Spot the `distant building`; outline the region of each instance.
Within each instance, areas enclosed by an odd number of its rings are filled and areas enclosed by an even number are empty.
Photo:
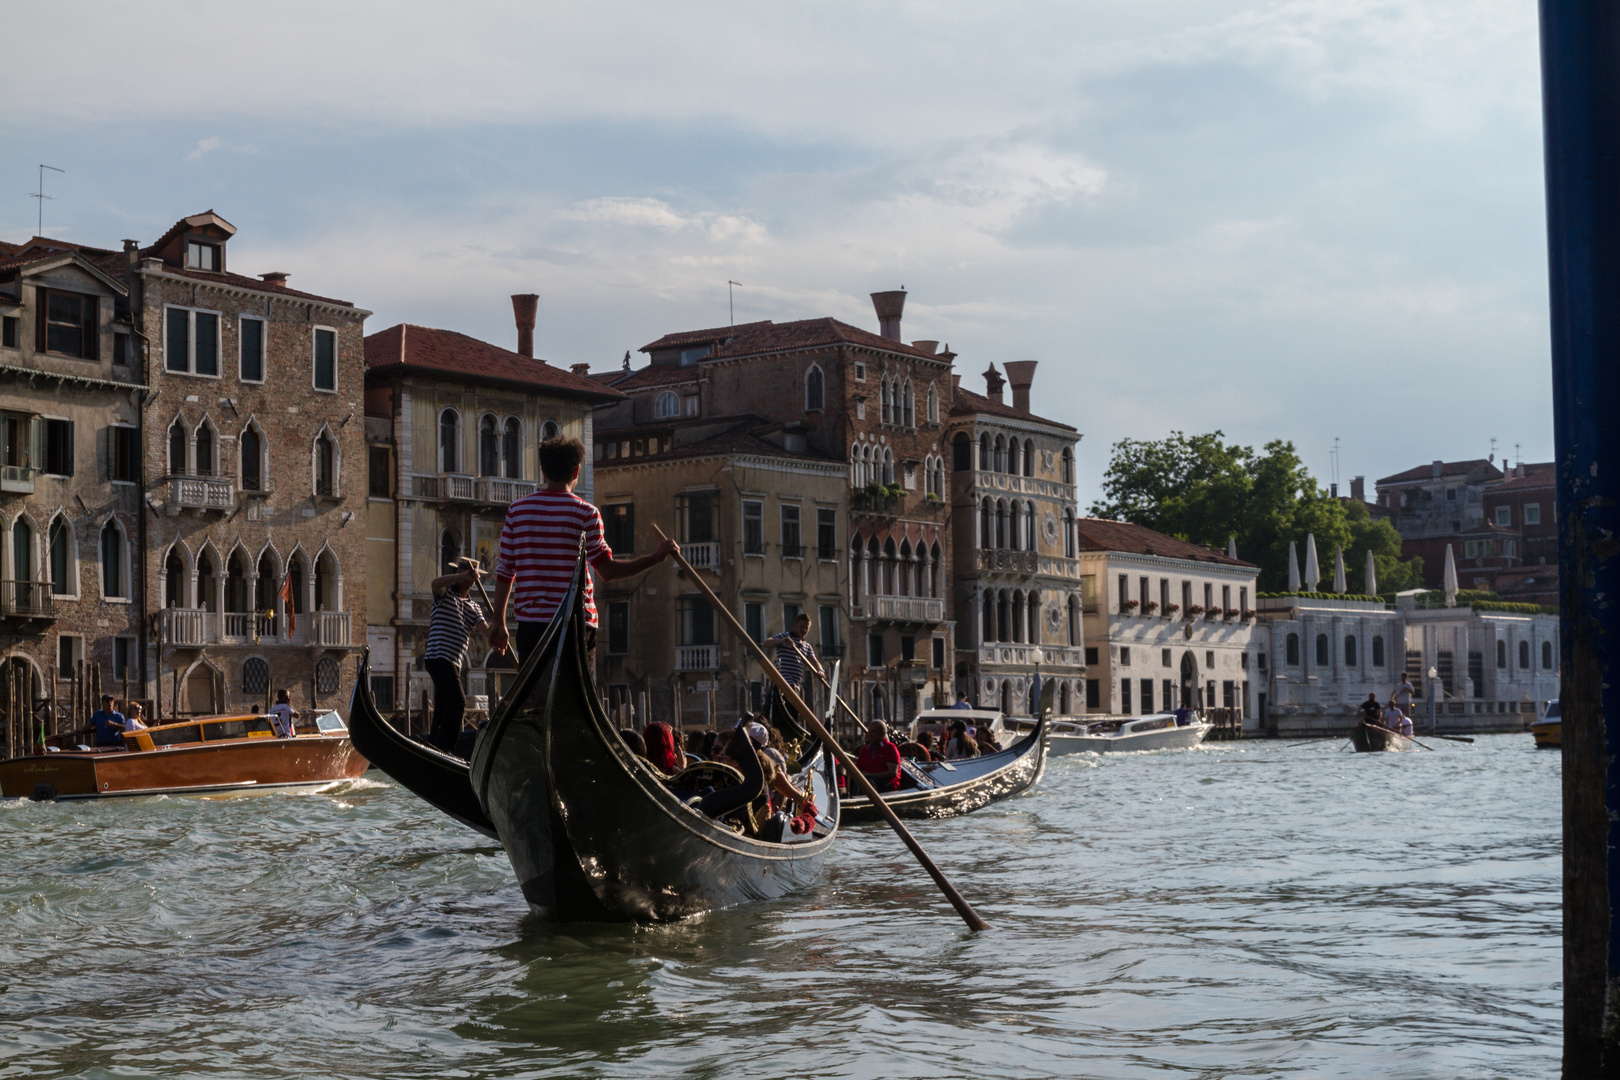
[[[1255,612],[1253,607],[1259,566],[1129,523],[1086,518],[1077,521],[1078,562],[1085,628],[1086,710],[1095,713],[1135,715],[1187,705],[1241,709],[1244,717],[1256,716],[1252,694],[1255,681],[1263,679],[1263,652],[1251,659]]]
[[[534,296],[515,296],[519,350],[513,351],[449,330],[402,323],[365,338],[365,421],[368,474],[366,526],[372,689],[381,708],[403,707],[406,691],[419,709],[429,682],[418,661],[425,646],[432,599],[430,583],[462,556],[474,556],[492,570],[507,506],[542,484],[536,449],[542,440],[560,434],[581,439],[590,451],[594,408],[623,400],[623,395],[573,371],[551,365],[533,355]],[[490,680],[514,674],[510,659],[491,657],[475,638],[467,662],[469,693],[480,694],[496,688]],[[588,453],[577,492],[589,499],[593,492],[593,466]]]
[[[1080,565],[1077,544],[1074,448],[1081,435],[1068,425],[1035,415],[1030,408],[1035,361],[1012,361],[1006,364],[1014,395],[1010,405],[1003,401],[1004,380],[992,363],[985,374],[987,393],[983,396],[954,385],[949,425],[956,609],[958,616],[956,683],[975,703],[1013,713],[1032,714],[1035,677],[1057,681],[1055,711],[1066,716],[1083,711],[1085,692],[1084,632],[1079,600]]]

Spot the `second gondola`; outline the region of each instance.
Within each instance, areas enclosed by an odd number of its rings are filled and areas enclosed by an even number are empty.
[[[920,819],[953,817],[973,811],[1026,790],[1039,780],[1044,770],[1049,738],[1049,721],[1044,715],[1032,731],[1005,750],[977,757],[944,762],[902,761],[902,789],[884,794],[884,801],[902,818]],[[881,810],[863,796],[848,795],[842,807],[845,822],[865,822],[882,820]]]

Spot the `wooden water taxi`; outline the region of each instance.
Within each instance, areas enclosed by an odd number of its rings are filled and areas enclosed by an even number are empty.
[[[360,777],[369,765],[351,743],[344,721],[334,711],[315,718],[314,729],[281,739],[275,736],[268,716],[259,714],[203,717],[126,732],[123,747],[97,748],[72,742],[77,734],[50,740],[46,752],[0,761],[0,796],[41,800],[85,799],[172,794],[201,794],[327,785]]]

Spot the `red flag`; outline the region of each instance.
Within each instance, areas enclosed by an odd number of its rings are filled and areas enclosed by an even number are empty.
[[[288,640],[296,631],[296,617],[294,608],[291,577],[289,569],[278,595],[283,602],[288,622]]]

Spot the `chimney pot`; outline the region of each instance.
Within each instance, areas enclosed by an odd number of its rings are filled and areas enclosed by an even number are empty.
[[[1365,502],[1365,480],[1364,476],[1357,476],[1352,478],[1351,483],[1351,497],[1358,501]]]
[[[286,272],[278,272],[272,272],[262,273],[258,275],[266,284],[276,287],[285,288],[287,280],[290,275]]]
[[[986,381],[986,397],[1000,404],[1004,403],[1003,396],[1004,378],[992,362],[983,375]]]
[[[937,354],[940,343],[936,340],[923,339],[910,342],[913,348],[931,355]]]
[[[1444,464],[1442,460],[1435,460],[1432,464],[1432,474],[1434,479],[1438,480],[1443,476]]]
[[[1038,361],[1010,361],[1005,364],[1007,378],[1012,388],[1013,404],[1014,408],[1024,414],[1030,414],[1030,391]]]
[[[962,376],[958,373],[953,372],[951,375],[952,389],[954,398],[955,392],[959,389]]]
[[[570,369],[575,375],[585,376],[589,374],[590,366],[588,362],[571,364]]]
[[[870,293],[880,325],[880,336],[895,341],[901,341],[900,324],[907,293],[903,290]]]
[[[538,301],[538,294],[515,294],[511,296],[518,335],[517,353],[532,359],[534,355],[534,343],[533,334],[535,326]]]

